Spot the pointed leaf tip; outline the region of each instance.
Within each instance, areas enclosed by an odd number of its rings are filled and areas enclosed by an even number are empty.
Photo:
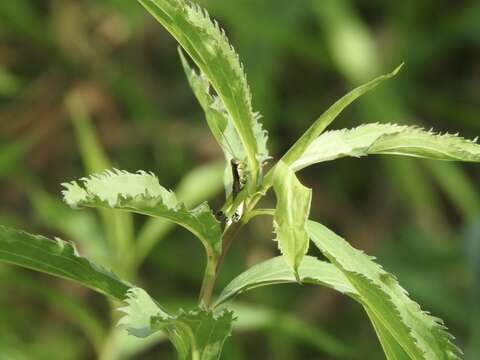
[[[403,62],[398,66],[391,72],[391,76],[396,76],[401,70],[404,66],[405,63]]]
[[[297,171],[313,164],[328,161],[347,156],[358,157],[374,154],[384,154],[399,155],[449,161],[459,161],[480,162],[480,145],[473,141],[452,134],[436,134],[432,130],[426,131],[418,127],[401,125],[372,123],[362,125],[352,129],[344,129],[326,132],[317,138],[291,166],[293,170]]]

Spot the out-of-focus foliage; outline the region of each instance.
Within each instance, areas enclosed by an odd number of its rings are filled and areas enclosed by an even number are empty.
[[[172,294],[172,309],[197,292],[203,264],[201,245],[189,240],[189,233],[160,222],[144,224],[142,218],[117,219],[110,213],[100,214],[100,223],[93,212],[76,212],[61,204],[59,183],[101,170],[109,165],[132,171],[143,169],[154,171],[163,185],[170,189],[190,170],[223,157],[203,120],[203,113],[192,96],[179,61],[175,42],[133,1],[21,0],[0,2],[0,223],[75,240],[81,251],[94,259],[108,259],[115,269],[121,268],[123,256],[135,232],[146,247],[131,272],[141,285],[150,288],[152,295]],[[283,153],[328,105],[349,90],[405,61],[405,67],[396,79],[362,98],[339,118],[335,126],[350,127],[367,122],[418,124],[444,131],[458,131],[470,139],[480,133],[480,25],[480,4],[475,1],[327,1],[247,0],[241,1],[201,0],[202,4],[219,20],[242,57],[254,97],[253,107],[263,114],[274,158]],[[321,164],[297,174],[305,185],[315,188],[311,216],[338,230],[358,246],[381,258],[386,269],[397,276],[413,298],[447,322],[468,359],[480,358],[480,314],[476,305],[480,300],[480,217],[479,170],[473,166],[404,159],[363,158]],[[155,337],[141,344],[109,329],[119,314],[108,315],[108,306],[102,298],[70,284],[2,265],[0,269],[0,354],[19,359],[51,359],[62,353],[73,359],[155,358],[172,356],[169,345]],[[227,340],[224,356],[229,359],[268,358],[276,359],[313,358],[322,350],[325,358],[383,359],[382,351],[359,306],[325,289],[293,285],[249,291],[242,299],[250,304],[241,308],[255,320],[232,330],[242,335]],[[219,285],[225,285],[246,268],[278,253],[272,238],[272,228],[254,219],[243,237],[233,245]],[[223,173],[217,167],[218,177],[197,179],[198,194],[175,192],[190,207],[221,192]],[[107,252],[121,227],[126,235],[117,255]],[[95,154],[85,154],[85,148],[94,149],[93,135],[103,149]],[[304,323],[323,331],[306,333]],[[220,194],[212,203],[219,206],[223,200]],[[293,312],[288,319],[277,311]],[[274,307],[265,312],[264,304]]]

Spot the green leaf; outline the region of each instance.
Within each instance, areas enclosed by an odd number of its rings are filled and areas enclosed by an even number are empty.
[[[128,297],[124,300],[127,304],[127,306],[117,309],[125,314],[117,324],[125,326],[129,334],[140,338],[145,338],[155,332],[151,325],[151,316],[158,316],[167,319],[172,317],[164,310],[150,297],[146,291],[137,287],[128,289],[126,296]]]
[[[143,289],[133,288],[128,291],[127,307],[119,309],[127,314],[118,324],[127,326],[127,331],[134,336],[145,337],[158,331],[164,331],[176,348],[179,359],[197,359],[202,360],[219,359],[224,342],[231,333],[233,319],[233,313],[225,310],[215,313],[199,310],[194,310],[187,312],[181,310],[175,315],[170,315],[159,307]]]
[[[398,283],[395,277],[374,262],[372,258],[350,246],[346,241],[319,223],[308,221],[308,228],[309,235],[315,244],[329,260],[341,270],[358,292],[361,301],[367,309],[377,330],[381,335],[382,344],[385,349],[385,342],[394,339],[412,359],[458,359],[461,352],[456,346],[451,343],[452,336],[447,333],[440,319],[435,318],[422,311],[419,305],[408,297],[407,293]],[[391,344],[389,348],[396,349],[399,345]]]
[[[245,160],[247,156],[244,149],[233,122],[230,116],[226,110],[221,100],[218,96],[211,95],[210,84],[208,80],[202,73],[198,74],[190,67],[181,50],[179,50],[180,57],[190,85],[197,99],[205,113],[208,124],[214,136],[224,152],[226,163],[226,167],[224,173],[224,182],[226,197],[231,195],[233,179],[231,167],[231,159],[241,159]]]
[[[82,179],[83,187],[76,182],[61,184],[66,188],[63,192],[65,202],[73,207],[99,207],[120,209],[151,216],[164,218],[186,228],[201,240],[207,252],[208,258],[216,258],[221,253],[221,230],[220,225],[205,202],[192,210],[188,210],[182,202],[178,201],[174,193],[162,187],[159,183],[157,178],[153,174],[140,171],[135,174],[124,171],[114,170],[95,175]]]
[[[352,129],[345,129],[327,132],[316,138],[300,157],[291,166],[293,170],[297,171],[315,163],[332,160],[346,156],[359,157],[371,154],[391,154],[450,161],[461,161],[480,162],[480,146],[474,141],[467,140],[456,135],[447,134],[441,135],[412,126],[405,126],[393,124],[374,124],[362,125]]]
[[[279,256],[260,263],[255,265],[239,275],[226,286],[215,303],[215,308],[244,292],[259,287],[275,284],[292,283],[297,282],[283,256]],[[328,287],[354,298],[358,297],[357,291],[350,283],[347,277],[338,269],[333,265],[310,256],[305,256],[298,269],[298,274],[302,283],[316,284]]]
[[[165,319],[159,316],[152,318],[152,327],[159,330],[169,326],[175,329],[175,337],[172,337],[172,341],[177,350],[180,359],[186,359],[212,360],[220,359],[221,352],[225,341],[231,334],[232,324],[234,320],[233,313],[229,311],[223,310],[219,314],[215,314],[202,310],[195,310],[187,312],[180,311],[178,315],[170,319]]]
[[[181,0],[138,0],[158,22],[166,28],[193,60],[200,70],[203,76],[208,80],[223,103],[218,109],[225,109],[229,115],[245,151],[246,159],[237,159],[247,162],[252,178],[255,187],[261,164],[268,156],[266,145],[267,137],[266,132],[258,121],[259,116],[252,109],[250,91],[243,68],[236,53],[230,44],[225,34],[216,21],[212,21],[207,12],[195,4]],[[214,135],[218,138],[219,132],[215,130]]]
[[[374,314],[370,311],[368,307],[364,306],[364,308],[368,315],[381,344],[384,352],[388,360],[409,360],[411,359],[398,342],[391,335],[388,330]]]
[[[246,154],[233,122],[229,114],[224,107],[221,99],[217,96],[211,95],[210,82],[203,73],[197,74],[195,70],[190,67],[181,50],[179,50],[180,58],[190,85],[205,114],[207,122],[214,136],[226,155],[227,161],[233,158],[238,159],[246,159]]]
[[[345,108],[358,98],[373,89],[384,81],[397,75],[403,65],[403,63],[392,72],[388,74],[380,76],[369,82],[356,88],[337,101],[319,117],[281,159],[288,165],[290,165],[297,160],[314,141],[336,118]]]
[[[198,206],[201,202],[211,198],[219,192],[223,185],[222,178],[224,170],[222,161],[199,166],[190,171],[180,182],[175,191],[179,200],[184,202],[187,207]],[[171,222],[161,218],[151,218],[146,221],[144,225],[140,230],[137,238],[136,255],[136,265],[139,265],[154,246],[159,241],[171,230],[174,224]]]
[[[73,244],[69,243],[57,238],[54,240],[38,235],[33,235],[22,231],[0,226],[0,261],[2,261],[71,280],[81,284],[103,294],[118,300],[123,300],[130,285],[121,280],[112,273],[92,263],[85,258],[79,256]]]
[[[303,258],[308,251],[309,239],[306,229],[306,223],[309,217],[312,191],[301,184],[291,169],[284,162],[279,161],[275,168],[273,183],[274,190],[277,198],[277,205],[274,216],[274,229],[279,248],[297,277],[298,268]]]
[[[15,74],[10,71],[5,66],[0,66],[0,96],[5,97],[14,95],[20,88],[22,84],[22,80]]]

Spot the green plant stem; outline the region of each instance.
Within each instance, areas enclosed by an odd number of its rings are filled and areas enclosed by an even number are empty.
[[[199,297],[199,302],[200,306],[206,309],[210,309],[213,292],[221,267],[232,243],[239,230],[253,218],[258,215],[269,215],[273,214],[273,210],[269,209],[264,209],[254,210],[258,202],[266,193],[268,189],[272,186],[273,180],[273,175],[275,167],[273,167],[266,175],[260,192],[254,193],[251,199],[246,199],[247,206],[242,217],[239,221],[232,223],[224,232],[222,239],[222,250],[219,258],[215,261],[208,260]],[[236,198],[242,198],[245,196],[247,189],[244,189]],[[229,207],[228,200],[223,208]],[[237,201],[233,201],[233,206],[237,205]],[[215,265],[213,275],[212,273],[213,263]]]
[[[273,209],[262,209],[254,210],[257,204],[266,193],[273,183],[273,175],[275,170],[275,166],[268,171],[265,177],[260,191],[253,194],[251,198],[246,198],[245,203],[248,204],[240,221],[232,223],[224,232],[222,239],[222,250],[220,255],[216,261],[212,261],[208,260],[199,297],[199,302],[200,306],[206,309],[210,309],[213,292],[221,267],[232,243],[239,230],[253,218],[258,215],[273,215]],[[240,205],[238,201],[245,198],[248,190],[244,189],[232,203],[231,199],[225,203],[222,209],[232,208],[235,209]],[[212,274],[212,268],[215,269]]]
[[[242,219],[241,220],[233,223],[225,230],[222,239],[222,251],[219,257],[213,261],[209,261],[206,268],[202,285],[200,293],[200,301],[199,299],[200,306],[206,309],[210,309],[213,292],[217,278],[218,278],[219,271],[227,253],[234,239],[238,232],[245,223]]]
[[[216,276],[215,275],[218,259],[209,257],[207,260],[207,264],[205,270],[201,288],[199,296],[199,306],[202,308],[207,309],[210,307],[212,295]]]

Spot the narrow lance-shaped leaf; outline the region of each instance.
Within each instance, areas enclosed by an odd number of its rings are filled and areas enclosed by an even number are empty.
[[[201,310],[193,310],[188,312],[181,310],[175,315],[168,314],[157,305],[143,289],[133,288],[128,291],[127,306],[120,309],[126,314],[119,324],[125,326],[130,334],[142,338],[159,331],[164,331],[177,350],[178,358],[182,360],[190,359],[209,360],[219,359],[225,340],[230,335],[234,318],[232,312],[224,310],[214,313]]]
[[[320,116],[281,159],[288,165],[290,165],[298,159],[305,151],[309,146],[337,117],[345,108],[361,96],[373,89],[384,81],[397,75],[403,65],[403,63],[392,72],[378,77],[369,82],[354,89],[337,101]]]
[[[391,154],[450,161],[461,161],[480,162],[480,147],[477,143],[452,134],[436,134],[430,131],[425,131],[417,127],[392,124],[375,124],[362,125],[352,129],[345,129],[327,132],[318,137],[291,166],[294,172],[316,163],[333,160],[345,156],[359,157],[371,154]]]
[[[281,251],[287,262],[294,272],[296,277],[299,279],[297,271],[299,266],[308,250],[309,238],[306,229],[306,223],[309,217],[312,193],[311,190],[302,185],[296,177],[294,172],[284,163],[281,160],[276,166],[274,176],[273,185],[277,200],[277,205],[274,216],[274,230],[277,236],[276,240]]]
[[[226,110],[220,98],[210,94],[210,84],[208,80],[202,73],[197,74],[195,70],[190,67],[181,50],[179,50],[181,61],[188,79],[190,85],[197,99],[205,113],[208,124],[214,136],[224,152],[226,163],[226,167],[224,173],[224,185],[227,198],[231,194],[233,180],[230,163],[232,159],[241,159],[245,160],[247,156],[230,115]]]
[[[232,120],[229,114],[223,106],[221,99],[214,95],[211,95],[210,82],[203,73],[198,74],[195,70],[190,67],[181,50],[179,50],[180,58],[190,85],[198,101],[205,113],[207,122],[214,136],[226,155],[227,161],[233,158],[238,159],[246,159],[246,155],[241,140],[236,131]]]
[[[289,283],[297,282],[284,258],[280,256],[265,261],[255,265],[239,275],[226,286],[215,303],[216,307],[232,299],[236,296],[246,291],[259,287],[276,284]],[[327,262],[319,260],[310,256],[305,256],[298,269],[298,274],[301,282],[306,283],[322,285],[333,289],[357,299],[358,295],[356,290],[350,283],[347,277],[335,266]]]
[[[174,193],[162,187],[159,183],[157,178],[152,174],[141,171],[135,174],[124,171],[114,170],[95,175],[82,179],[83,187],[76,182],[62,184],[67,189],[63,191],[65,202],[73,207],[99,207],[119,209],[156,217],[164,218],[186,228],[199,238],[206,249],[208,258],[217,258],[221,251],[221,227],[206,202],[191,210],[187,209],[184,204],[178,201]]]
[[[195,4],[182,0],[138,0],[142,5],[166,28],[188,54],[211,84],[223,103],[219,108],[224,108],[230,116],[246,154],[246,159],[237,159],[247,162],[254,183],[256,181],[261,164],[268,156],[266,145],[267,136],[258,120],[259,115],[253,112],[251,102],[251,95],[244,71],[238,57],[223,31],[216,21],[212,21],[207,12]]]
[[[123,300],[130,285],[117,277],[112,273],[94,264],[85,258],[79,256],[73,244],[57,238],[54,240],[38,235],[33,235],[22,231],[0,226],[0,261],[6,262],[74,281],[110,297],[119,300]]]
[[[395,277],[374,262],[372,258],[353,248],[343,239],[319,223],[308,221],[308,228],[309,235],[315,244],[329,260],[341,270],[358,292],[361,301],[367,309],[381,337],[382,344],[385,349],[385,342],[394,339],[411,359],[459,359],[460,351],[456,346],[451,343],[452,336],[447,333],[440,319],[435,318],[422,311],[419,305],[408,297],[407,293],[398,283]],[[398,348],[398,344],[390,344],[389,348],[393,352]]]

